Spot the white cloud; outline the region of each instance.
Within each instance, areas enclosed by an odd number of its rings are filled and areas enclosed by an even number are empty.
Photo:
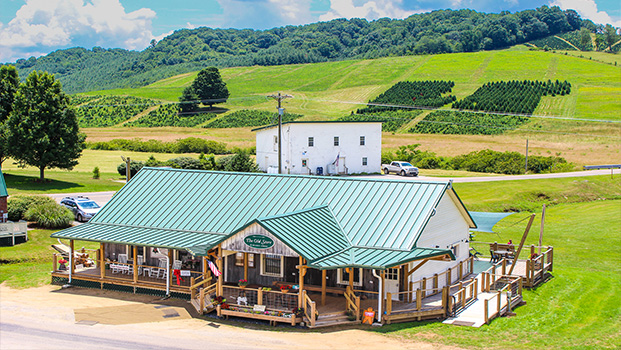
[[[366,1],[358,6],[354,0],[331,0],[330,10],[318,18],[322,21],[326,21],[338,18],[365,18],[369,20],[373,20],[384,17],[401,19],[409,16],[415,13],[414,11],[409,11],[402,9],[402,0],[382,0]],[[458,0],[457,2],[462,2]]]
[[[551,6],[559,6],[562,10],[571,9],[576,10],[581,17],[585,19],[589,19],[596,23],[603,24],[610,24],[616,27],[621,27],[621,20],[612,18],[607,12],[598,10],[597,5],[594,0],[555,0],[550,3]]]
[[[287,25],[294,25],[307,24],[317,20],[311,16],[310,8],[312,0],[217,0],[223,12],[220,23],[214,26],[222,28],[243,28],[266,29]]]
[[[128,49],[144,49],[153,37],[151,30],[151,22],[156,15],[154,11],[144,8],[127,13],[119,0],[27,0],[25,4],[17,11],[15,17],[8,23],[0,27],[0,61],[22,57],[31,52],[39,52],[60,47],[77,46],[90,47],[94,45],[106,47],[120,47]]]

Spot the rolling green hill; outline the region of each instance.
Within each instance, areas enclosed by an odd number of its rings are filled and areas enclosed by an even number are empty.
[[[286,102],[287,111],[304,115],[307,120],[334,119],[355,111],[397,82],[405,80],[450,80],[456,82],[452,92],[459,100],[469,95],[486,82],[505,80],[566,80],[572,84],[572,93],[565,96],[544,96],[534,115],[601,120],[621,120],[621,67],[578,57],[548,52],[530,51],[523,47],[516,47],[509,50],[384,58],[371,60],[356,60],[296,65],[240,67],[222,69],[221,73],[231,93],[229,101],[221,106],[230,110],[255,109],[273,111],[275,104],[265,96],[279,90],[296,96]],[[165,79],[141,88],[94,91],[88,95],[123,95],[148,98],[171,102],[177,101],[184,87],[190,84],[198,72],[192,72]]]

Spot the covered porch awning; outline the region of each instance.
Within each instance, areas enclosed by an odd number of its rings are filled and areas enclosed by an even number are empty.
[[[402,251],[363,247],[352,247],[335,254],[308,263],[309,267],[320,269],[330,269],[350,267],[381,270],[401,265],[413,261],[443,256],[455,260],[452,250],[428,248],[415,248],[410,251]]]
[[[190,247],[200,246],[206,249],[198,251],[196,255],[207,255],[206,252],[211,248],[217,245],[225,236],[224,234],[178,230],[165,229],[124,225],[90,223],[86,223],[51,234],[52,238],[79,240],[132,245],[160,247],[174,249],[187,249]]]

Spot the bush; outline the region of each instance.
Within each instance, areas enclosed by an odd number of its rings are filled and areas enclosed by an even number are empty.
[[[179,158],[174,158],[167,161],[166,164],[167,165],[177,169],[199,169],[197,170],[203,169],[203,165],[201,161],[197,159],[189,157],[177,157]]]
[[[93,179],[99,179],[100,177],[100,171],[99,167],[95,167],[93,170]]]
[[[258,167],[254,160],[246,153],[242,152],[232,156],[231,160],[226,165],[224,169],[225,171],[244,172],[258,172]]]
[[[24,195],[13,195],[8,200],[8,219],[12,221],[18,221],[24,219],[24,215],[27,210],[31,207],[36,205],[45,204],[56,203],[53,199],[47,196],[40,196],[32,195],[28,196]]]
[[[140,152],[167,153],[204,153],[225,154],[232,153],[226,147],[225,143],[209,140],[200,139],[200,138],[191,137],[184,139],[180,139],[170,142],[163,142],[159,140],[151,140],[143,141],[139,139],[115,139],[108,141],[97,142],[91,143],[87,143],[87,148],[98,150],[122,150]]]
[[[36,222],[38,226],[45,228],[63,228],[71,226],[74,219],[73,213],[68,209],[54,202],[52,203],[46,203],[34,205],[27,210],[24,215],[27,220]]]
[[[144,163],[139,161],[132,161],[130,164],[130,174],[132,177],[136,175],[137,172],[144,167]],[[126,163],[122,163],[117,166],[117,170],[120,175],[125,176],[126,176]]]

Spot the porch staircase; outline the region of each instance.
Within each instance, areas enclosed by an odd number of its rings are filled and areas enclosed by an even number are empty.
[[[330,327],[340,325],[360,324],[360,320],[349,321],[345,311],[340,312],[336,312],[321,314],[318,316],[314,326],[311,326],[309,321],[305,320],[307,324],[308,328],[313,328]]]

